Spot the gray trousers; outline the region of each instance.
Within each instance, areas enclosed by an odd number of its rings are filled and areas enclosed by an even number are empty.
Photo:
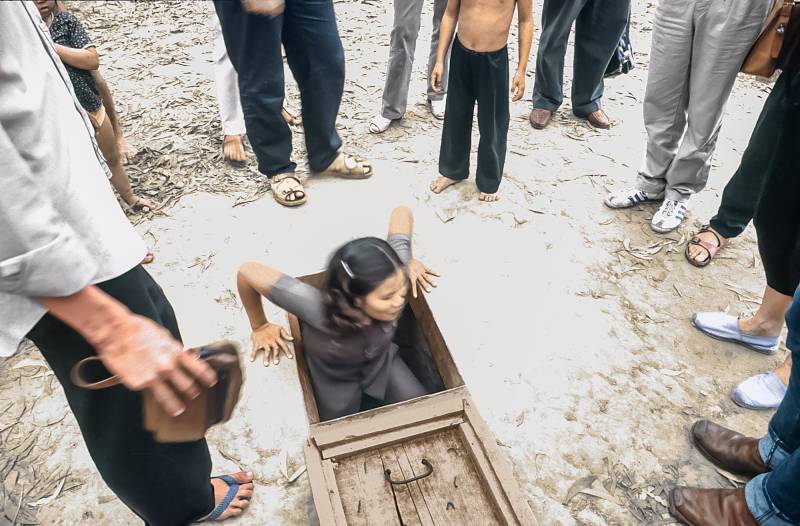
[[[644,122],[648,137],[645,156],[635,186],[648,193],[666,192],[665,198],[682,202],[705,188],[725,106],[742,63],[758,35],[771,5],[771,0],[661,0],[656,10],[648,79],[644,103]]]
[[[542,15],[542,29],[536,61],[536,73],[533,96],[533,107],[554,111],[563,103],[563,74],[565,57],[571,26],[575,23],[575,45],[572,90],[573,112],[580,117],[585,117],[600,108],[604,88],[603,76],[627,23],[630,10],[630,0],[544,0]]]
[[[382,117],[389,119],[400,119],[406,111],[409,88],[417,39],[421,23],[421,14],[425,0],[394,0],[394,19],[390,45],[390,54],[382,102]],[[438,44],[440,23],[447,4],[447,0],[434,0],[433,27],[428,65],[428,79],[435,63]],[[442,83],[442,93],[436,93],[429,84],[427,93],[430,100],[441,100],[447,90],[447,74],[449,67],[449,50],[445,58],[445,74]]]

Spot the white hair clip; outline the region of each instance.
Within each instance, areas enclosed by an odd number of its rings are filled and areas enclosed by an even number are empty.
[[[343,260],[341,260],[341,265],[347,274],[351,279],[354,279],[354,274],[348,264]]]

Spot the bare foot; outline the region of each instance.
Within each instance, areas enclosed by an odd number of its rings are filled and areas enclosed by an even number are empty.
[[[301,117],[289,109],[285,105],[281,111],[283,117],[285,121],[288,125],[293,126],[300,125],[302,122]]]
[[[486,202],[494,202],[499,200],[499,196],[498,193],[490,193],[480,192],[479,195],[478,199],[481,201]]]
[[[433,193],[438,194],[447,188],[459,182],[459,181],[448,178],[443,176],[439,176],[431,183],[429,188]]]
[[[215,519],[217,521],[240,515],[248,507],[254,491],[253,476],[252,472],[239,472],[230,475],[239,485],[238,490],[226,509]],[[212,478],[211,482],[214,492],[215,504],[215,508],[220,505],[226,497],[230,487],[225,481],[219,478]]]
[[[701,245],[690,244],[687,249],[689,258],[696,263],[703,264],[709,259],[709,252]],[[717,233],[719,237],[719,242],[713,231],[710,228],[709,231],[700,232],[694,237],[713,246],[719,244],[720,249],[727,244],[727,239]]]
[[[775,337],[780,335],[783,327],[783,321],[762,321],[752,316],[751,318],[739,319],[739,328],[746,334],[754,336],[764,336]]]
[[[151,250],[148,249],[148,251],[146,255],[140,264],[144,265],[151,264],[154,260],[155,259],[154,254]]]
[[[136,211],[142,211],[147,212],[151,210],[155,209],[156,205],[150,200],[132,193],[128,196],[122,196],[127,205],[132,209]]]
[[[128,164],[138,153],[137,149],[129,145],[124,137],[120,137],[117,142],[121,161],[123,165]]]
[[[226,161],[238,163],[245,162],[246,157],[241,135],[225,135],[223,141],[223,154]]]

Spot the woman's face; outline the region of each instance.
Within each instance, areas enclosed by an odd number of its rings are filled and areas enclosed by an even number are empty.
[[[364,297],[360,306],[367,315],[371,318],[380,321],[393,321],[399,317],[405,305],[407,290],[407,282],[405,273],[399,268],[394,274],[385,280],[373,291]]]
[[[51,14],[55,10],[56,4],[56,0],[35,0],[35,5],[36,5],[43,20],[47,20]]]

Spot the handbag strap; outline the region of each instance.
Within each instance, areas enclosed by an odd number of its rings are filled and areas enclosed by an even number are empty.
[[[98,356],[91,356],[81,360],[74,365],[70,372],[70,379],[76,386],[91,390],[99,390],[114,386],[119,385],[121,382],[118,376],[112,376],[103,380],[91,383],[86,381],[81,374],[81,371],[84,365],[101,360]]]

